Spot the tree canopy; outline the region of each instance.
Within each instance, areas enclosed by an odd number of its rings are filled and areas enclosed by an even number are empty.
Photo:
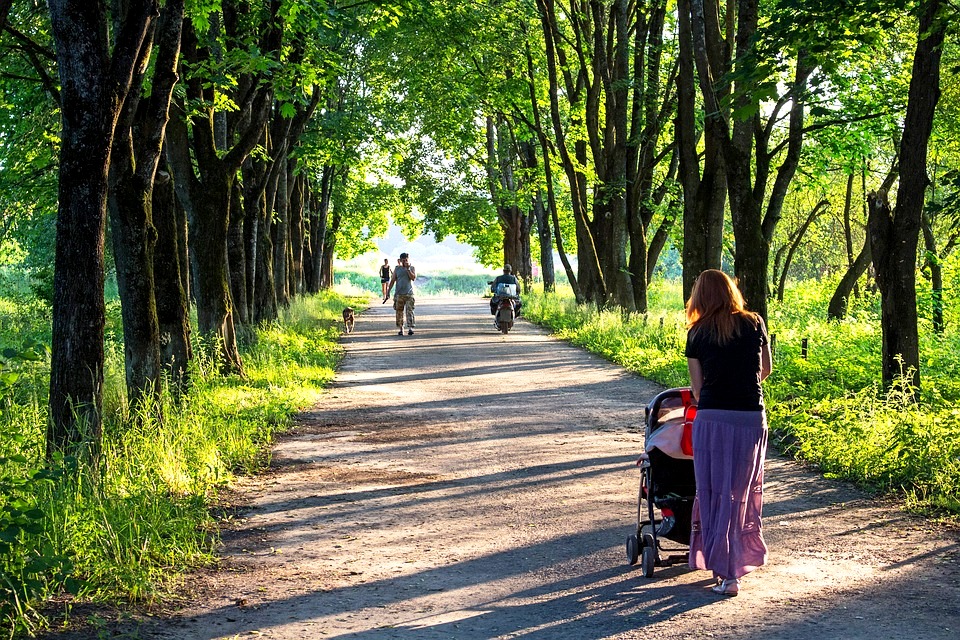
[[[52,447],[82,441],[77,420],[96,425],[102,358],[103,274],[115,270],[122,304],[130,402],[148,402],[165,374],[189,385],[187,366],[194,344],[207,345],[225,373],[244,375],[236,343],[245,326],[272,319],[292,298],[333,285],[333,258],[359,256],[393,223],[414,234],[452,235],[472,245],[485,266],[510,262],[529,288],[536,271],[553,287],[555,253],[579,301],[645,313],[648,287],[667,254],[682,267],[686,291],[700,270],[716,266],[734,271],[752,308],[765,315],[766,301],[792,278],[830,276],[840,280],[830,314],[841,318],[846,300],[875,276],[887,300],[902,301],[882,322],[888,335],[916,334],[917,313],[942,304],[942,265],[960,243],[956,7],[937,0],[735,0],[623,0],[462,2],[403,0],[371,3],[328,0],[126,0],[116,3],[19,0],[0,3],[0,259],[28,270],[35,290],[53,302]],[[885,378],[895,358],[914,365],[914,341],[888,343]],[[918,274],[933,292],[916,303],[906,294]],[[56,374],[65,368],[92,372],[84,383]],[[82,351],[73,351],[79,326],[90,328]],[[190,334],[191,307],[197,311],[199,342]],[[902,245],[896,258],[877,254]]]

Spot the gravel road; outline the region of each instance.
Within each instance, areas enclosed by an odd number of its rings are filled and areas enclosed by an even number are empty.
[[[138,637],[171,640],[230,638],[483,639],[717,638],[735,634],[739,639],[921,638],[935,640],[960,638],[960,534],[903,512],[895,502],[874,500],[841,483],[823,479],[795,463],[774,457],[768,460],[764,527],[770,550],[769,564],[745,578],[740,597],[723,599],[710,592],[709,574],[680,567],[658,569],[650,580],[625,562],[624,539],[635,528],[643,406],[660,388],[603,360],[554,339],[535,326],[521,321],[507,337],[495,333],[486,300],[466,298],[419,298],[417,335],[397,337],[390,306],[375,305],[358,317],[356,331],[343,339],[347,354],[336,379],[318,405],[300,416],[296,428],[275,444],[270,472],[241,482],[236,496],[248,508],[224,533],[221,569],[191,576],[186,607],[176,615],[139,622]]]

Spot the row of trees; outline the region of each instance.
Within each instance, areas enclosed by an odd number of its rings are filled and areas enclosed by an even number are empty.
[[[395,21],[397,8],[382,4],[341,9],[329,2],[126,0],[111,3],[63,0],[48,2],[5,0],[0,5],[5,93],[23,112],[10,111],[4,145],[5,201],[22,208],[8,218],[21,247],[29,248],[35,265],[53,261],[52,286],[53,321],[48,453],[81,448],[96,458],[101,429],[105,318],[104,283],[108,261],[114,265],[122,310],[127,390],[131,407],[157,409],[164,378],[176,392],[186,385],[193,344],[205,345],[224,373],[244,374],[236,341],[246,325],[270,320],[295,296],[330,286],[336,242],[351,232],[344,219],[356,190],[347,184],[370,123],[349,129],[363,96],[358,81],[360,39]],[[55,259],[41,229],[49,211],[55,210]],[[33,145],[48,150],[27,164],[19,160]],[[190,307],[195,306],[200,340],[191,340]],[[43,128],[23,131],[22,117]],[[367,234],[382,230],[383,225],[368,225]]]
[[[768,295],[783,288],[792,261],[825,212],[843,210],[843,261],[832,266],[847,270],[830,311],[840,318],[856,283],[870,265],[883,298],[883,378],[888,381],[908,369],[919,386],[916,274],[919,231],[925,229],[927,263],[934,277],[941,257],[957,240],[935,245],[940,232],[956,238],[956,213],[938,222],[924,212],[950,210],[951,186],[928,201],[927,155],[939,98],[941,59],[953,44],[946,37],[957,8],[941,1],[656,0],[517,1],[454,7],[433,3],[395,31],[386,64],[393,65],[396,92],[418,105],[422,130],[473,183],[459,183],[453,196],[431,148],[414,173],[429,227],[482,243],[472,202],[485,189],[494,213],[484,220],[503,229],[503,257],[528,277],[531,254],[524,241],[539,243],[541,264],[550,265],[556,248],[579,301],[643,312],[647,310],[647,286],[667,242],[681,250],[685,294],[703,268],[720,268],[728,255],[750,307],[765,315]],[[870,202],[869,219],[857,220],[853,184],[858,173],[864,177],[859,199]],[[844,178],[845,192],[822,176],[836,172]],[[576,250],[576,274],[565,253]]]
[[[388,214],[408,229],[455,235],[474,245],[485,264],[509,261],[528,282],[535,260],[552,290],[555,250],[578,300],[645,313],[648,287],[664,249],[676,247],[682,259],[685,292],[699,272],[730,259],[751,307],[765,314],[768,293],[781,288],[793,263],[819,269],[801,249],[813,237],[825,237],[826,221],[839,219],[843,241],[827,240],[821,254],[842,248],[834,268],[847,270],[830,311],[839,317],[858,279],[872,262],[883,296],[884,378],[898,372],[897,358],[918,371],[915,281],[919,233],[924,231],[930,274],[957,241],[951,211],[957,158],[934,127],[942,57],[953,55],[947,32],[956,8],[942,0],[646,0],[548,0],[339,2],[335,0],[118,0],[112,3],[71,0],[0,0],[2,110],[3,222],[42,276],[52,250],[43,215],[56,209],[49,452],[99,442],[104,356],[104,274],[112,256],[122,305],[128,395],[133,405],[153,405],[166,375],[177,389],[185,385],[192,344],[208,345],[224,372],[243,374],[236,341],[246,325],[271,320],[292,297],[331,285],[333,255],[350,255],[385,228]],[[946,149],[938,197],[926,199],[928,139]],[[858,224],[856,201],[870,193],[869,223]],[[201,341],[190,340],[190,304],[195,304]]]

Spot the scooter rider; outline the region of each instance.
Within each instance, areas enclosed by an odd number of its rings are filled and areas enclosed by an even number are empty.
[[[497,294],[497,289],[500,284],[511,284],[516,287],[517,295],[515,310],[516,315],[519,316],[522,303],[519,298],[519,294],[520,288],[518,279],[512,273],[512,266],[506,263],[503,268],[503,274],[498,276],[495,280],[491,282],[491,290],[494,294],[490,304],[492,316],[496,314],[496,307],[500,298]]]

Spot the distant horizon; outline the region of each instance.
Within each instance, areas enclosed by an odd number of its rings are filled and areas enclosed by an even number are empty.
[[[475,247],[459,242],[451,234],[438,243],[432,235],[422,235],[411,241],[404,237],[400,227],[392,224],[385,236],[374,240],[378,248],[348,260],[335,259],[335,266],[342,268],[354,268],[360,270],[376,271],[385,259],[389,259],[391,266],[395,265],[400,253],[405,252],[409,254],[411,261],[421,272],[490,273],[494,269],[485,267],[478,262],[473,253]]]

